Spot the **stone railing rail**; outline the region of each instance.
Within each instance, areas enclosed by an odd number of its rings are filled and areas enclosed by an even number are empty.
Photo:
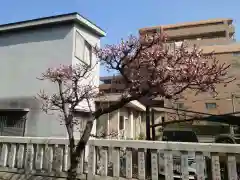
[[[112,140],[90,139],[87,146],[85,155],[88,154],[88,167],[84,162],[85,157],[83,153],[80,158],[77,170],[78,178],[91,180],[100,178],[101,179],[151,179],[156,180],[164,176],[166,180],[172,180],[177,177],[185,180],[193,178],[200,180],[206,179],[209,174],[206,173],[207,166],[206,159],[209,159],[210,163],[211,179],[224,179],[221,168],[223,160],[227,166],[226,171],[227,179],[232,180],[238,180],[239,173],[237,165],[240,159],[240,145],[234,144],[191,143],[173,142],[127,140]],[[0,172],[27,173],[42,176],[66,177],[69,166],[69,153],[68,138],[13,137],[6,137],[0,136]],[[189,160],[194,161],[196,170],[195,174],[190,173],[189,168]],[[179,174],[176,174],[175,170],[178,170]],[[174,164],[177,160],[179,164]]]
[[[68,138],[56,138],[34,137],[15,137],[1,136],[0,139],[1,154],[0,161],[0,171],[24,174],[22,173],[43,176],[66,177],[70,162],[69,154]],[[83,175],[85,179],[84,170],[84,157],[82,154],[79,163],[80,161],[77,171],[79,179]]]
[[[219,180],[223,179],[223,176],[227,174],[229,180],[238,180],[238,176],[236,160],[237,158],[239,162],[240,149],[240,145],[236,144],[224,144],[202,143],[169,142],[121,140],[104,140],[95,139],[89,141],[88,173],[88,180],[96,179],[97,176],[106,179],[142,179],[150,179],[157,180],[163,176],[167,180],[173,180],[174,178],[178,178],[185,180],[197,178],[199,180],[206,179],[208,175],[206,169],[207,165],[206,160],[211,163],[210,168],[210,179]],[[194,175],[189,172],[189,161],[192,155],[189,154],[194,154],[195,169],[196,171]],[[122,173],[121,162],[121,155],[122,149],[125,149],[125,166],[124,173]],[[175,168],[176,168],[174,163],[177,156],[179,157],[180,173],[178,174],[174,173]],[[222,164],[222,159],[228,167],[224,175],[223,173],[220,164]],[[100,173],[96,170],[98,159],[100,162]],[[109,173],[109,169],[111,169],[112,173]],[[111,168],[108,165],[112,163]],[[176,152],[180,154],[176,156]],[[150,163],[151,168],[148,168]],[[165,170],[162,170],[162,165]]]

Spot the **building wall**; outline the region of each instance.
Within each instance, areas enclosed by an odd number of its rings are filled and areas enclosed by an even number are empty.
[[[177,39],[178,37],[182,39],[182,37],[192,38],[196,37],[209,37],[210,35],[214,36],[223,37],[228,37],[230,33],[234,32],[235,29],[234,29],[233,25],[223,24],[224,23],[221,23],[217,24],[210,24],[200,25],[190,26],[171,28],[167,28],[169,29],[163,27],[163,29],[165,32],[169,37],[170,38]]]
[[[132,138],[136,139],[140,139],[139,138],[141,134],[144,135],[145,135],[145,127],[146,125],[143,115],[145,112],[133,111],[134,125],[134,137]]]
[[[119,110],[117,110],[110,113],[105,114],[99,117],[100,118],[96,120],[96,134],[99,136],[104,134],[108,136],[110,135],[113,136],[112,138],[117,138],[117,134],[116,137],[115,136],[115,132],[116,134],[118,131],[118,122],[119,114],[120,116]],[[96,105],[96,109],[101,108],[107,107],[110,104],[108,103],[97,103]]]
[[[72,64],[76,64],[81,63],[83,62],[77,58],[76,58],[75,54],[76,48],[76,34],[77,32],[94,48],[96,47],[100,47],[100,38],[97,36],[91,33],[80,26],[79,25],[75,25],[73,29],[73,40],[72,59]],[[99,85],[100,67],[100,65],[94,52],[92,50],[91,56],[92,54],[92,60],[91,64],[94,68],[92,70],[92,74],[85,82],[81,82],[82,84],[86,83],[86,84],[90,82],[93,86],[98,87]],[[84,102],[83,102],[76,108],[80,109],[83,109],[88,111],[88,105],[86,101]],[[91,101],[91,110],[95,111],[95,102],[93,101]],[[98,90],[97,88],[96,90]]]
[[[225,40],[234,38],[233,34],[235,33],[235,29],[232,23],[232,19],[223,19],[221,20],[210,20],[204,21],[190,22],[178,24],[169,25],[165,25],[152,27],[142,28],[139,30],[140,34],[153,33],[163,30],[167,35],[168,37],[168,41],[176,41],[185,39],[186,40],[193,40],[199,38],[206,40],[210,39],[225,38]]]
[[[240,66],[240,53],[223,53],[219,54],[218,52],[215,56],[217,60],[221,63],[231,64],[231,67],[228,72],[229,76],[233,76],[237,79],[234,82],[230,83],[224,88],[224,84],[217,85],[218,96],[215,99],[210,93],[202,93],[196,96],[194,91],[185,91],[183,95],[187,99],[180,99],[178,103],[183,103],[185,109],[206,113],[216,114],[231,113],[234,108],[236,112],[240,110],[240,98],[234,98],[234,106],[232,103],[231,95],[239,96],[240,94],[239,90],[240,86],[240,74],[239,70]],[[234,36],[235,30],[234,26],[231,24],[231,20],[228,20],[216,23],[209,23],[210,19],[207,23],[199,23],[197,22],[190,26],[189,26],[187,22],[185,26],[172,25],[162,26],[163,30],[165,31],[169,38],[168,43],[174,44],[174,42],[181,41],[185,41],[190,47],[195,44],[200,47],[206,46],[213,47],[214,50],[215,45],[231,44],[235,42]],[[117,89],[120,91],[123,89],[119,84],[113,84],[102,84],[99,88],[107,92],[109,88],[113,90]],[[161,27],[144,28],[140,30],[140,35],[147,33],[154,33],[158,31]],[[216,103],[216,108],[210,109],[206,109],[206,103]],[[170,120],[170,118],[166,113],[165,120]],[[177,105],[167,104],[170,102],[166,102],[166,105],[173,106]],[[120,85],[124,87],[124,83]],[[206,122],[202,122],[206,124]]]
[[[81,60],[76,57],[76,51],[83,53],[76,45],[76,33],[79,33],[85,41],[86,41],[90,44],[92,48],[99,47],[100,47],[100,38],[97,36],[91,33],[80,26],[75,24],[72,30],[72,49],[71,53],[72,63],[73,65],[77,65],[85,62]],[[96,91],[98,91],[100,71],[100,66],[98,62],[97,58],[94,52],[92,50],[91,55],[92,57],[90,65],[94,68],[91,69],[91,76],[89,76],[89,78],[85,80],[81,80],[81,85],[85,85],[92,84]],[[82,111],[94,111],[95,109],[95,101],[90,99],[90,109],[87,101],[82,101],[76,108],[77,110]],[[79,127],[77,127],[75,133],[74,133],[76,137],[81,137],[81,132],[78,131]],[[96,121],[94,121],[93,129],[92,130],[92,134],[96,134]],[[81,118],[85,121],[88,120],[84,117]],[[84,44],[80,44],[83,46],[84,48]],[[87,122],[83,123],[86,124],[86,123]],[[88,117],[91,118],[93,117]],[[84,127],[86,126],[81,126]]]
[[[178,103],[183,103],[186,109],[205,113],[216,114],[230,113],[233,111],[238,111],[240,107],[239,104],[239,98],[234,98],[234,105],[233,105],[231,97],[233,93],[237,97],[239,94],[240,82],[240,74],[239,70],[240,64],[240,58],[239,51],[235,53],[219,53],[214,55],[217,60],[221,63],[225,63],[231,65],[228,71],[228,75],[236,78],[235,82],[229,83],[225,88],[224,84],[217,85],[216,87],[218,94],[215,98],[209,93],[201,93],[196,96],[194,91],[188,90],[183,93],[185,99],[181,99]],[[182,41],[186,43],[190,47],[194,45],[194,44],[201,48],[201,47],[205,46],[231,44],[235,42],[233,35],[235,32],[234,26],[226,21],[226,22],[214,24],[206,24],[194,26],[189,26],[174,28],[167,28],[165,32],[169,35],[171,44],[175,44],[171,41]],[[212,109],[206,109],[206,103],[216,103],[217,107]],[[168,117],[165,119],[167,120],[173,119]],[[199,122],[205,124],[208,122]]]
[[[35,96],[41,87],[52,89],[51,84],[41,81],[36,81],[36,78],[41,76],[41,75],[47,68],[55,66],[61,64],[71,63],[72,43],[72,26],[60,26],[62,27],[41,28],[32,30],[24,31],[20,31],[16,33],[2,34],[0,37],[0,50],[2,59],[1,64],[1,82],[4,83],[0,94],[1,98],[6,97],[13,97],[26,96],[27,93],[29,97],[30,96]]]
[[[15,103],[14,107],[10,104],[8,108],[30,108],[27,119],[25,135],[28,136],[67,136],[64,127],[60,125],[58,114],[51,115],[47,115],[41,111],[38,102],[33,99],[42,88],[48,93],[55,92],[56,88],[53,84],[46,81],[41,81],[36,79],[45,71],[50,67],[54,67],[60,64],[70,64],[71,62],[73,43],[72,44],[73,34],[72,26],[60,26],[62,27],[57,26],[49,28],[40,28],[31,30],[21,31],[13,33],[3,34],[0,35],[0,51],[2,60],[0,67],[0,82],[2,83],[2,87],[0,91],[0,99],[9,99],[12,103]],[[22,99],[28,99],[20,103],[17,101]]]
[[[187,91],[184,93],[186,100],[181,100],[186,108],[192,110],[196,110],[200,112],[211,113],[216,114],[231,113],[233,110],[232,100],[231,95],[233,94],[236,96],[240,94],[240,74],[239,70],[240,64],[240,56],[236,56],[232,54],[220,54],[216,55],[216,57],[219,61],[220,63],[224,63],[224,62],[231,65],[228,75],[236,78],[236,80],[230,83],[225,87],[224,88],[224,84],[217,85],[216,89],[218,93],[217,97],[214,98],[210,93],[202,93],[198,95],[197,95],[192,91]],[[235,97],[234,101],[235,101],[234,105],[235,111],[239,111],[240,109],[239,101],[240,99]],[[215,103],[217,104],[217,108],[209,109],[206,108],[206,104],[204,103]]]
[[[209,39],[205,38],[207,39],[202,39],[198,40],[197,38],[195,39],[190,40],[186,40],[187,45],[191,46],[195,45],[199,46],[203,46],[218,45],[225,45],[233,43],[234,41],[233,39],[229,39],[221,37],[218,37]]]
[[[125,134],[125,138],[130,139],[134,139],[138,137],[141,131],[142,133],[143,131],[144,123],[142,120],[142,113],[139,111],[134,110],[133,108],[127,107],[122,107],[122,108],[107,114],[103,115],[98,119],[96,123],[97,123],[96,128],[97,126],[97,133],[98,135],[104,133],[105,133],[112,136],[108,136],[107,138],[116,138],[120,135],[119,130],[119,122],[120,116],[124,116],[126,118],[125,123],[125,128],[124,132]],[[102,102],[102,106],[108,105],[103,103]],[[131,123],[131,118],[133,118],[132,121]]]
[[[164,32],[168,35],[168,39],[166,44],[171,48],[173,48],[176,46],[175,42],[179,42],[179,41],[183,42],[188,45],[187,46],[191,48],[194,44],[201,48],[202,46],[206,46],[210,47],[216,45],[222,45],[231,44],[235,42],[235,41],[232,36],[235,32],[234,28],[232,24],[229,25],[227,22],[215,23],[204,24],[192,23],[196,25],[187,26],[187,22],[185,26],[176,26],[174,24],[172,28],[171,25],[167,26],[162,26]],[[99,89],[109,93],[121,91],[124,89],[124,82],[120,82],[122,81],[120,79],[118,83],[115,82],[114,78],[110,78],[108,79],[113,79],[111,84],[101,84]],[[154,33],[159,29],[162,27],[160,25],[159,27],[147,28],[140,29],[140,35],[143,35],[147,33]],[[224,58],[227,57],[228,58],[232,55],[226,54],[225,55],[219,54],[221,55],[217,55],[216,54],[217,58],[223,59],[220,61],[225,61]],[[218,33],[219,34],[214,34],[214,33]]]
[[[57,67],[62,64],[66,65],[82,63],[79,59],[75,58],[75,40],[76,31],[78,31],[85,40],[93,47],[100,46],[100,37],[97,36],[77,25],[71,24],[64,25],[51,25],[51,27],[39,27],[34,29],[24,30],[16,32],[1,34],[0,37],[0,51],[2,59],[0,69],[0,82],[2,83],[2,87],[0,91],[0,108],[29,108],[26,125],[25,136],[67,136],[67,134],[64,126],[60,124],[59,113],[55,112],[48,115],[41,110],[41,105],[35,98],[41,89],[50,95],[58,90],[56,85],[50,82],[37,80],[37,78],[50,67]],[[92,51],[92,64],[94,67],[89,78],[82,84],[91,83],[97,88],[99,84],[99,64],[97,64],[97,58]],[[89,110],[86,102],[83,102],[78,106],[78,110]],[[80,137],[79,127],[76,127],[75,133],[76,137]],[[91,110],[95,110],[95,105],[92,99],[91,103]],[[94,123],[93,134],[97,131]],[[87,119],[84,116],[83,119]]]

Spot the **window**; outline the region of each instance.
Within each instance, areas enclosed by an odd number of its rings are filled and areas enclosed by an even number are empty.
[[[16,123],[17,122],[13,119],[7,119],[6,123],[6,127],[15,127]]]
[[[239,57],[240,56],[240,52],[235,52],[234,51],[233,56],[235,56]]]
[[[180,48],[182,46],[183,42],[181,41],[177,41],[179,42],[175,42],[175,46],[178,48]]]
[[[83,37],[81,36],[79,32],[76,31],[75,44],[75,57],[79,59],[79,60],[83,60],[84,50],[84,43],[85,45],[84,41],[85,41]]]
[[[92,47],[81,35],[78,31],[76,31],[75,44],[75,57],[82,61],[83,62],[89,65],[91,65],[92,55]]]
[[[2,126],[2,128],[9,128],[7,127],[14,128],[23,128],[24,124],[24,116],[14,115],[10,115],[6,116],[0,116],[0,124],[1,124],[0,126]]]
[[[165,121],[165,117],[162,117],[161,119],[161,123],[163,123],[164,125]]]
[[[207,109],[216,109],[217,106],[216,103],[205,103]]]
[[[176,106],[177,104],[177,109],[183,109],[184,108],[184,104],[182,103],[177,103]]]
[[[170,43],[166,43],[164,44],[166,49],[170,51],[174,51],[175,44],[174,43],[174,42]]]
[[[124,116],[120,116],[119,123],[119,130],[123,130],[124,129],[124,125],[125,121],[124,123],[125,119],[124,121]]]
[[[107,84],[111,84],[111,80],[104,80],[104,83]]]
[[[91,64],[92,56],[92,48],[90,44],[86,41],[85,42],[84,57],[83,58],[84,62],[89,65]]]

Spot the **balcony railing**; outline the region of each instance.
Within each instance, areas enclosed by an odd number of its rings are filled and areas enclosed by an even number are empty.
[[[233,26],[229,27],[227,25],[223,24],[217,24],[219,25],[214,25],[195,27],[190,27],[184,28],[173,30],[166,30],[165,33],[170,37],[186,36],[204,34],[209,33],[224,32],[228,30],[232,32],[234,31],[234,27]]]

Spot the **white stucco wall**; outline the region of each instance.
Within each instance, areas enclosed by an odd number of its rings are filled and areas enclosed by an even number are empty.
[[[60,124],[59,118],[58,114],[48,115],[41,111],[39,105],[34,98],[41,89],[43,89],[51,94],[57,90],[53,84],[45,81],[41,81],[37,79],[47,68],[59,66],[60,64],[64,64],[68,65],[72,63],[77,63],[79,60],[74,57],[75,35],[75,31],[78,30],[85,39],[93,46],[101,44],[99,38],[79,27],[70,24],[68,25],[60,25],[47,28],[38,28],[30,30],[22,30],[22,31],[5,34],[0,34],[0,51],[1,55],[0,68],[0,80],[1,84],[0,95],[0,108],[29,108],[30,110],[27,117],[25,136],[50,136],[54,137],[61,136],[67,136],[67,134],[64,126]],[[94,83],[98,86],[99,78],[99,66],[96,66],[93,73],[94,75]],[[1,100],[14,102],[16,102],[20,99],[25,99],[18,103],[18,107],[10,107],[9,103],[1,104]],[[93,64],[96,60],[96,58],[93,54]]]
[[[132,139],[137,138],[142,131],[145,127],[145,122],[140,119],[142,118],[141,115],[142,115],[141,111],[128,107],[122,107],[122,108],[105,115],[101,116],[96,122],[97,122],[97,130],[98,134],[100,134],[104,131],[109,134],[111,134],[113,133],[117,135],[113,137],[106,137],[109,138],[118,138],[118,134],[120,137],[119,130],[119,121],[120,116],[124,116],[125,122],[125,126],[124,124],[125,130],[124,128],[125,138],[130,139]],[[102,104],[103,106],[105,105],[103,104]]]
[[[71,64],[73,31],[71,25],[65,26],[46,28],[41,28],[30,30],[25,30],[17,32],[0,35],[0,52],[2,60],[0,62],[0,81],[2,85],[0,92],[0,99],[11,99],[12,101],[24,98],[28,99],[28,104],[24,105],[30,109],[27,120],[25,134],[27,136],[67,136],[64,127],[60,124],[58,115],[47,115],[40,110],[34,99],[38,92],[42,89],[49,93],[56,92],[56,88],[53,84],[46,81],[40,81],[36,78],[41,76],[40,75],[50,67],[54,67],[60,64]],[[19,104],[20,109],[23,104]]]
[[[47,68],[56,66],[60,64],[67,64],[71,63],[72,44],[72,40],[73,36],[71,26],[60,26],[62,27],[42,28],[33,30],[23,31],[12,33],[0,35],[0,44],[1,62],[0,81],[2,85],[0,97],[8,97],[31,96],[35,96],[39,89],[43,87],[47,90],[51,90],[52,88],[51,84],[41,81],[35,79],[40,76]]]
[[[87,31],[83,28],[77,25],[75,25],[73,29],[73,44],[72,59],[72,63],[73,65],[77,64],[82,63],[79,59],[75,57],[76,43],[76,33],[78,33],[93,47],[100,47],[100,38],[97,36]],[[94,68],[92,69],[92,73],[91,77],[84,82],[81,82],[85,84],[92,83],[93,87],[97,87],[99,86],[100,66],[98,62],[97,63],[97,58],[94,52],[92,52],[91,56],[92,54],[91,64]],[[90,103],[91,106],[90,107],[92,109],[89,109],[89,106],[87,102],[88,101],[84,101],[79,104],[80,105],[76,107],[76,109],[86,111],[94,111],[95,109],[95,104],[94,100],[91,100]],[[96,121],[94,121],[93,129],[92,130],[92,134],[96,134]],[[74,135],[79,138],[81,133],[75,131]]]
[[[90,33],[81,27],[77,25],[75,25],[73,31],[73,39],[74,37],[73,43],[72,60],[72,64],[77,64],[82,63],[79,59],[75,57],[75,52],[76,40],[75,42],[76,36],[76,32],[77,32],[93,47],[98,46],[96,47],[100,47],[100,38],[97,36],[91,33]],[[86,84],[90,82],[91,83],[93,83],[93,86],[98,87],[99,85],[100,67],[99,63],[97,62],[97,58],[95,54],[95,53],[92,52],[92,61],[91,63],[94,68],[92,71],[92,76],[85,82]],[[77,109],[89,111],[87,102],[86,101],[83,103],[79,104],[79,105],[77,108]],[[91,101],[91,110],[95,110],[95,105],[94,101]]]

